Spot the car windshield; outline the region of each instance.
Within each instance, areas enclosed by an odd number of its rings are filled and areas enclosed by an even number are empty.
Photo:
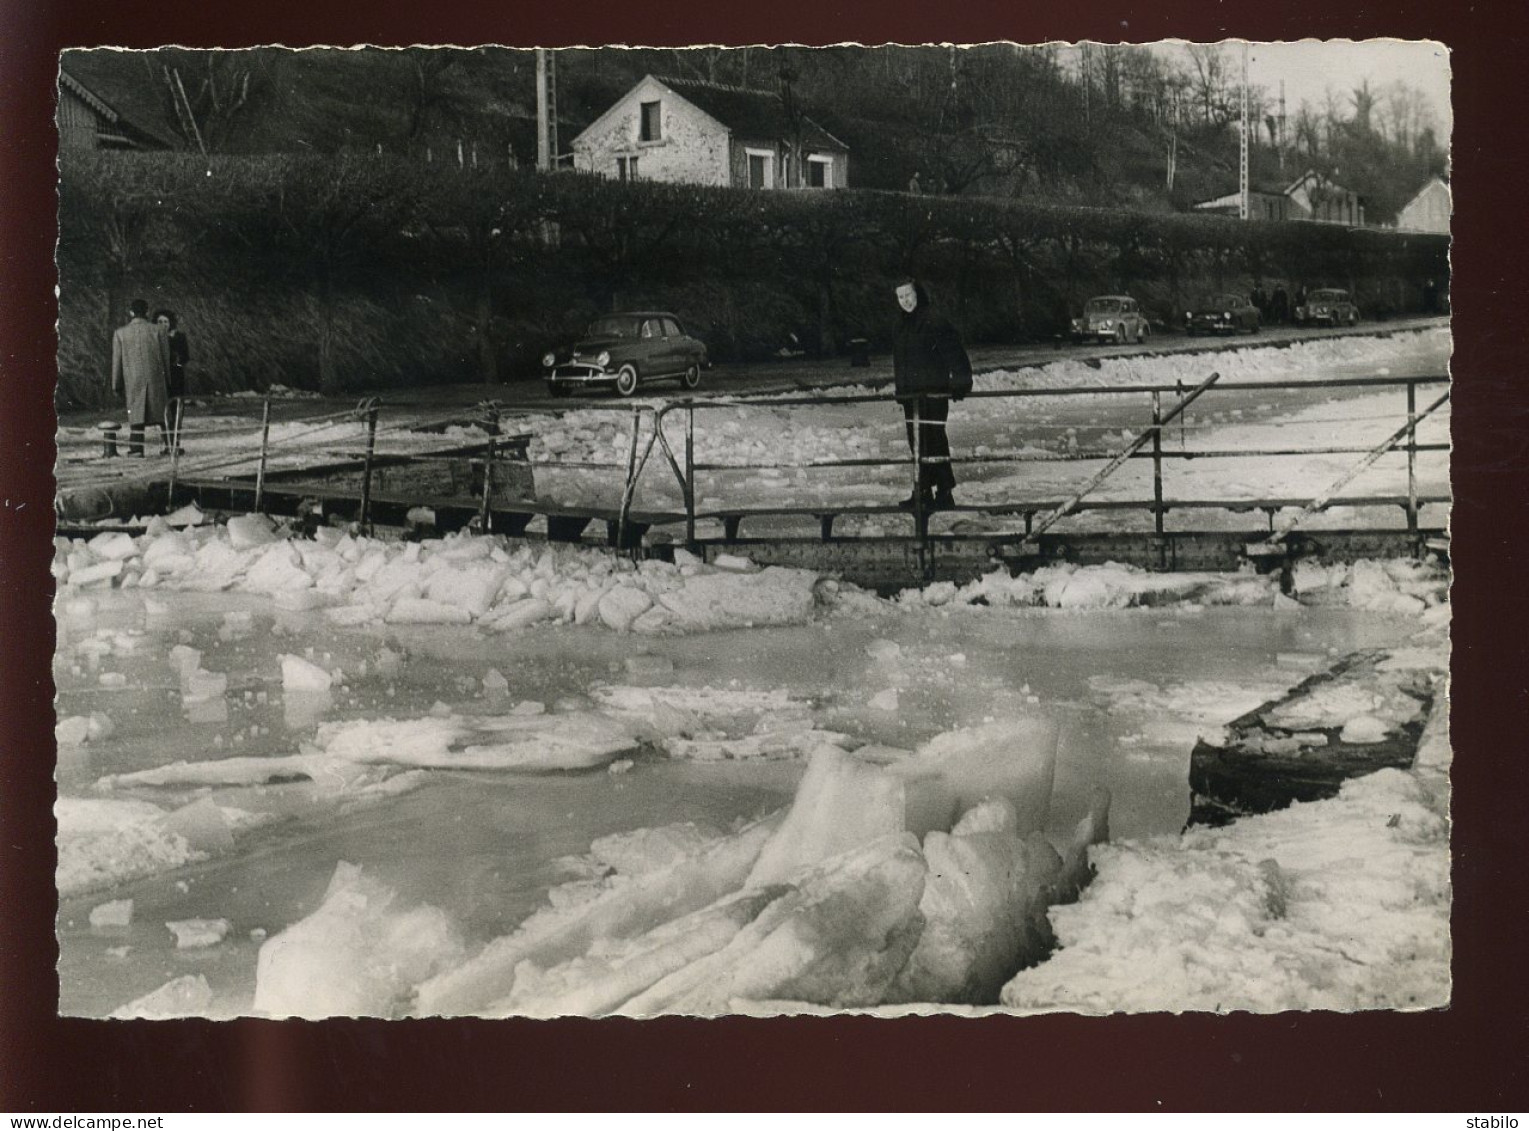
[[[1346,296],[1344,291],[1339,290],[1316,290],[1311,293],[1310,302],[1333,302],[1344,301]]]
[[[639,325],[637,319],[627,316],[608,316],[589,323],[586,336],[592,338],[637,338]]]
[[[1108,298],[1096,298],[1088,301],[1084,311],[1089,314],[1116,313],[1120,312],[1122,305],[1120,299]]]

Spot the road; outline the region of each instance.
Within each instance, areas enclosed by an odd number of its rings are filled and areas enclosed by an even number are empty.
[[[1258,334],[1210,339],[1179,334],[1161,335],[1142,345],[1001,344],[972,346],[968,351],[977,373],[1044,365],[1063,358],[1080,359],[1215,352],[1228,349],[1262,347],[1337,336],[1386,334],[1446,324],[1447,318],[1412,318],[1365,324],[1351,330],[1281,327],[1267,328]],[[890,354],[874,354],[868,367],[852,367],[846,358],[819,359],[801,358],[751,363],[719,363],[705,373],[697,395],[767,395],[806,391],[848,385],[886,386],[893,379]],[[576,404],[591,401],[620,401],[616,394],[603,391],[585,394],[568,401],[554,401],[539,382],[526,382],[490,389],[476,384],[386,393],[388,404],[418,403],[421,407],[455,403],[472,404],[490,395],[518,403]],[[680,397],[684,393],[676,382],[664,382],[641,390],[645,399]]]

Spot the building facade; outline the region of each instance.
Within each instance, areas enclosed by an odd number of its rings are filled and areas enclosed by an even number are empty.
[[[1286,186],[1260,186],[1249,191],[1249,221],[1305,220],[1358,227],[1364,225],[1364,207],[1359,195],[1311,170],[1307,171]],[[1192,205],[1195,211],[1238,217],[1241,212],[1241,193],[1234,192]]]
[[[1449,186],[1440,178],[1436,176],[1430,179],[1415,196],[1398,214],[1397,225],[1400,230],[1444,234],[1449,234],[1452,212],[1452,196]]]

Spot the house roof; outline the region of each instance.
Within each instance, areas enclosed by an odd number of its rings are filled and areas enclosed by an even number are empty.
[[[654,76],[658,81],[726,126],[737,136],[774,139],[782,137],[791,129],[779,92],[712,83],[700,80]],[[847,152],[848,147],[804,113],[803,118],[803,141],[810,146],[835,148]]]
[[[156,147],[179,148],[182,142],[161,98],[158,73],[151,54],[104,49],[67,51],[60,56],[59,86],[72,91],[106,121],[118,127],[129,137]]]
[[[1437,187],[1449,192],[1449,185],[1444,179],[1435,174],[1430,176],[1410,198],[1406,207],[1417,201]]]
[[[1315,181],[1327,188],[1347,193],[1352,191],[1333,179],[1325,177],[1312,168],[1308,168],[1299,176],[1292,181],[1283,191],[1287,195],[1292,193],[1298,188],[1309,181]]]
[[[1240,207],[1241,197],[1240,191],[1233,191],[1222,196],[1194,203],[1192,207],[1199,209],[1204,209],[1224,207]],[[1266,184],[1250,186],[1250,196],[1267,196],[1282,197],[1286,195],[1285,191],[1280,187]]]

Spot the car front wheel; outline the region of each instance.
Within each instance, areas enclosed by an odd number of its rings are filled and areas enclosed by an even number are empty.
[[[700,370],[698,365],[693,364],[687,368],[682,376],[682,380],[683,386],[687,389],[694,389],[699,385],[700,379]]]
[[[1125,327],[1122,325],[1116,330],[1116,343],[1123,345],[1127,343],[1127,335]]]
[[[638,375],[634,366],[629,364],[622,366],[618,373],[615,382],[615,388],[618,394],[624,397],[629,397],[635,392],[638,386]]]
[[[1145,344],[1150,336],[1150,329],[1146,323],[1141,323],[1138,329],[1137,344]]]

